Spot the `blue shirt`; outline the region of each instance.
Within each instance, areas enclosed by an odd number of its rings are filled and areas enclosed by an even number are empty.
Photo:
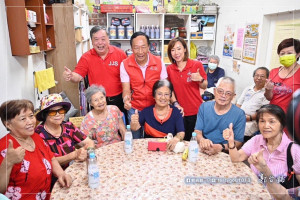
[[[218,81],[220,78],[225,76],[225,72],[224,69],[223,69],[219,67],[217,67],[215,71],[213,73],[209,73],[207,70],[207,78],[208,84],[207,88],[213,87],[217,87],[215,85]]]
[[[205,138],[211,140],[215,144],[221,144],[219,143],[227,144],[228,142],[223,137],[223,130],[229,127],[229,123],[233,123],[234,138],[236,141],[243,142],[244,140],[244,136],[246,120],[245,114],[243,110],[232,104],[230,110],[226,113],[222,115],[217,114],[214,109],[215,101],[211,101],[209,102],[204,102],[200,107],[197,115],[197,119],[196,123],[195,130],[200,130]]]
[[[178,132],[184,132],[184,127],[183,118],[179,110],[175,107],[170,105],[170,111],[168,115],[164,120],[160,120],[155,114],[154,109],[154,105],[152,105],[142,110],[139,115],[139,122],[141,126],[144,126],[145,133],[145,137],[162,137],[167,136],[168,133],[172,133],[174,137]]]

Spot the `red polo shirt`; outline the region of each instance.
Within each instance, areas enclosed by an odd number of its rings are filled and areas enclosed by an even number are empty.
[[[173,85],[175,94],[177,99],[179,103],[184,109],[185,116],[187,116],[196,115],[200,106],[203,101],[200,95],[199,82],[197,82],[191,81],[191,75],[192,73],[196,73],[198,69],[201,76],[206,80],[207,80],[207,76],[204,70],[203,66],[201,62],[189,59],[188,59],[187,63],[184,69],[180,72],[176,64],[172,64],[167,67],[168,78],[169,80]]]
[[[105,59],[101,58],[94,49],[89,50],[89,51],[82,55],[74,71],[83,77],[88,76],[89,84],[91,85],[93,84],[102,85],[105,89],[108,97],[116,96],[122,93],[122,86],[120,78],[120,65],[123,60],[127,57],[125,53],[120,49],[116,47],[109,45],[109,51]]]

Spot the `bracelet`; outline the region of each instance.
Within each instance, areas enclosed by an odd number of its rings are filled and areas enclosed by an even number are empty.
[[[249,115],[250,119],[250,121],[252,121],[252,117],[253,116]]]
[[[235,149],[236,147],[236,146],[234,141],[234,146],[232,148],[229,146],[229,142],[228,144],[228,148],[231,149]]]

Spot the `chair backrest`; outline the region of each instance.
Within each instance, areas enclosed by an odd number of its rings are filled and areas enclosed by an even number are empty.
[[[83,122],[84,116],[79,116],[81,117],[70,117],[69,120],[72,124],[73,122],[73,125],[77,126],[76,127],[80,129],[81,125],[82,120]]]

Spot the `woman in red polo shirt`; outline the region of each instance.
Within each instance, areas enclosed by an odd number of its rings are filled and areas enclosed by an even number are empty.
[[[183,106],[184,112],[185,140],[190,140],[192,132],[194,131],[194,129],[197,117],[197,113],[200,106],[203,101],[200,95],[200,89],[206,89],[207,85],[207,76],[204,70],[202,63],[188,58],[189,53],[188,52],[187,45],[183,38],[178,37],[171,40],[168,45],[168,56],[172,64],[167,67],[168,78],[174,87],[175,96],[173,95],[172,99],[173,105],[178,106],[179,103],[182,108]]]

